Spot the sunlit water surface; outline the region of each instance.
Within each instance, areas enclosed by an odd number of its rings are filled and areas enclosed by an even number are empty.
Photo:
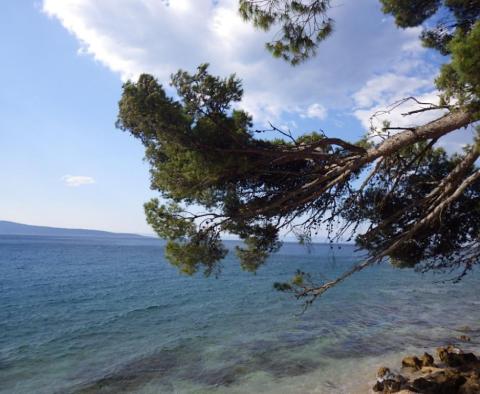
[[[351,246],[332,249],[325,245],[315,245],[310,252],[298,245],[288,244],[254,275],[241,271],[232,252],[225,260],[223,274],[218,278],[184,277],[164,261],[161,241],[151,239],[121,239],[0,236],[0,393],[368,393],[374,381],[376,368],[383,365],[398,366],[403,355],[422,352],[447,343],[456,343],[462,326],[471,327],[472,343],[467,347],[477,350],[480,331],[480,306],[479,275],[470,275],[459,285],[433,283],[445,277],[419,274],[382,265],[368,269],[326,294],[302,315],[301,305],[289,296],[273,290],[272,283],[290,278],[296,269],[308,271],[318,278],[333,278],[359,260]]]

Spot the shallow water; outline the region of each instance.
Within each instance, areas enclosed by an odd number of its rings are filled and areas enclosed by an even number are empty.
[[[469,276],[459,285],[433,283],[445,277],[419,274],[406,270],[396,270],[387,265],[376,266],[358,274],[320,299],[304,314],[300,314],[302,307],[289,296],[273,290],[272,283],[289,279],[298,267],[319,277],[333,278],[360,259],[349,245],[332,251],[327,245],[315,245],[310,253],[299,245],[287,244],[255,275],[242,272],[232,253],[227,257],[221,278],[183,277],[164,261],[161,241],[151,239],[115,239],[0,236],[0,393],[11,393],[366,393],[373,383],[376,369],[382,365],[398,366],[402,355],[428,350],[448,342],[456,343],[460,326],[470,326],[473,341],[468,347],[477,350],[480,337],[480,294],[477,290],[480,278],[477,274]]]

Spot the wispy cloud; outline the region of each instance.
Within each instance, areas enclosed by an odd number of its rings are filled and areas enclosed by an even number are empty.
[[[95,179],[89,176],[73,175],[64,175],[61,179],[64,183],[66,186],[73,187],[77,187],[90,184],[94,184],[95,183]]]

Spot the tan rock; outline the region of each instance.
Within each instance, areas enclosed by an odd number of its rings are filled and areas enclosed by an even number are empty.
[[[380,367],[377,372],[377,376],[378,378],[382,378],[387,375],[390,374],[390,369],[386,367]]]
[[[379,381],[377,381],[373,387],[372,390],[375,392],[379,392],[383,393],[384,389],[384,387],[383,382]]]
[[[398,380],[388,379],[383,382],[383,393],[388,394],[392,393],[396,393],[402,389],[402,384],[403,383]]]
[[[407,368],[411,368],[415,370],[420,370],[422,366],[422,362],[418,357],[414,356],[406,356],[402,361],[402,367]]]
[[[420,359],[421,362],[423,367],[431,367],[435,366],[434,361],[434,357],[429,354],[425,352],[423,356]]]
[[[441,372],[428,376],[415,379],[411,385],[413,389],[420,393],[429,394],[453,394],[457,393],[460,387],[466,382],[466,378],[456,371],[444,371],[446,372]]]
[[[441,368],[435,366],[433,357],[427,353],[419,358],[414,356],[406,357],[402,360],[402,367],[410,369],[411,374],[411,378],[407,379],[401,375],[396,374],[391,372],[389,368],[383,367],[378,370],[377,374],[378,378],[377,383],[374,387],[374,391],[385,394],[395,393],[408,394],[412,393],[431,394],[480,394],[480,360],[472,353],[466,353],[457,347],[451,346],[438,348],[437,353],[446,366]]]
[[[445,370],[443,368],[435,367],[422,367],[420,371],[422,374],[427,375],[432,374],[437,372]]]
[[[459,394],[476,394],[480,393],[480,381],[477,377],[477,379],[471,377],[466,380],[466,382],[459,388],[458,393]]]
[[[478,362],[477,357],[472,353],[465,353],[460,349],[450,345],[447,347],[442,347],[437,349],[437,353],[440,360],[450,367],[458,367],[463,366],[469,364]]]

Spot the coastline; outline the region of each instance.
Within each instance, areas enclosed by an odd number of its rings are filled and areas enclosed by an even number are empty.
[[[475,394],[480,392],[480,359],[472,351],[452,345],[436,348],[435,357],[425,351],[422,356],[410,355],[402,359],[400,373],[387,367],[380,367],[377,372],[377,380],[372,389],[375,393],[391,394],[395,393],[446,394]],[[460,339],[465,342],[470,342],[471,338],[463,334]]]
[[[437,347],[450,343],[456,344],[460,326],[470,325],[472,341],[467,347],[478,354],[479,318],[478,276],[474,274],[459,285],[436,285],[433,277],[423,277],[410,271],[400,271],[386,265],[373,267],[339,289],[328,294],[302,315],[301,306],[289,297],[273,290],[272,283],[289,277],[295,268],[332,277],[355,263],[356,257],[352,247],[345,247],[333,254],[328,246],[319,245],[309,253],[297,245],[287,244],[256,276],[243,272],[233,257],[227,257],[223,273],[218,279],[182,276],[162,259],[162,245],[156,240],[60,239],[49,237],[0,237],[0,276],[2,283],[0,318],[2,325],[0,364],[1,393],[131,393],[210,393],[361,394],[370,392],[376,380],[376,371],[383,366],[398,367],[402,358],[413,354],[434,353]]]

